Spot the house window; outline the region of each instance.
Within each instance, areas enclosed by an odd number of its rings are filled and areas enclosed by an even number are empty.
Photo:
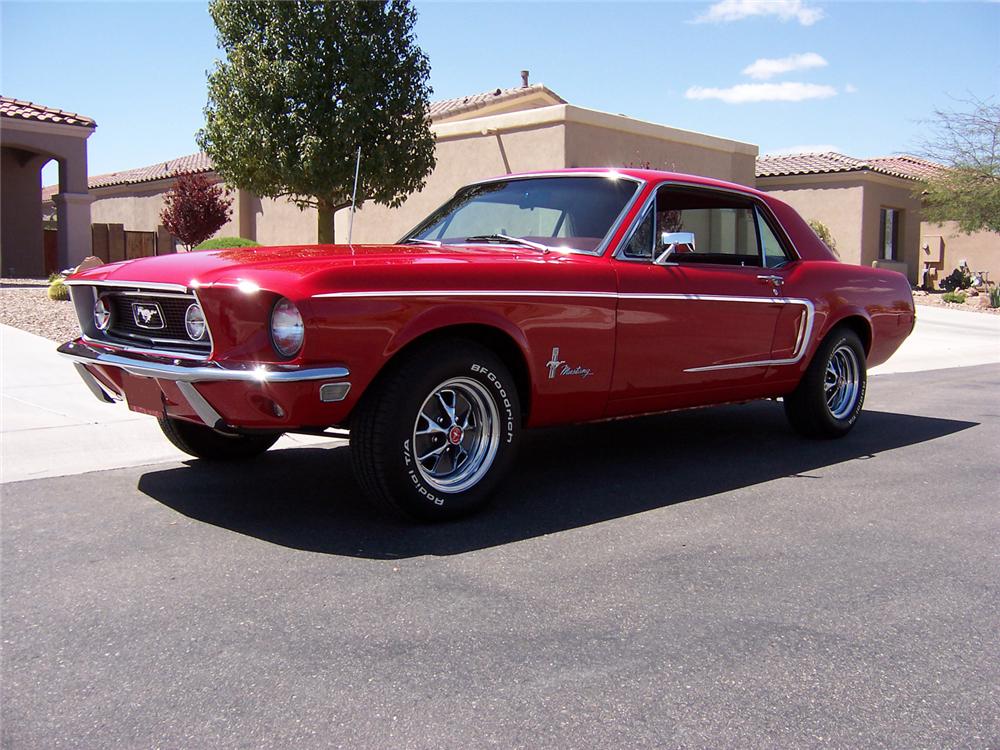
[[[901,218],[901,210],[882,207],[880,221],[880,258],[887,260],[899,260],[898,249]]]

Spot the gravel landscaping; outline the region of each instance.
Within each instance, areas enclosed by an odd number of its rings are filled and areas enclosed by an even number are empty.
[[[14,327],[61,343],[76,338],[80,335],[80,330],[73,306],[69,301],[53,301],[47,298],[47,281],[37,279],[15,279],[0,279],[0,323]]]

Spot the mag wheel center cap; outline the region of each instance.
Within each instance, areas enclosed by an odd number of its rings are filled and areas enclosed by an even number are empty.
[[[462,440],[464,435],[463,430],[458,426],[456,425],[451,427],[448,433],[448,439],[451,445],[458,445]]]

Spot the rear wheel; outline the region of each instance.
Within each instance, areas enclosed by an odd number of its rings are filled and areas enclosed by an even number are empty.
[[[173,445],[182,451],[197,458],[218,461],[232,461],[252,458],[268,450],[279,438],[281,434],[241,435],[226,435],[206,426],[178,419],[165,416],[157,418],[159,425],[164,434]]]
[[[848,328],[841,327],[831,332],[821,344],[797,388],[784,398],[786,415],[794,429],[807,437],[830,438],[841,437],[850,431],[860,414],[865,397],[867,377],[865,352],[858,335]]]
[[[423,520],[443,520],[467,514],[484,506],[512,463],[520,431],[520,405],[514,381],[505,365],[493,352],[470,341],[454,340],[434,343],[411,354],[371,388],[359,404],[351,425],[351,453],[356,478],[369,495],[385,506],[408,517]]]

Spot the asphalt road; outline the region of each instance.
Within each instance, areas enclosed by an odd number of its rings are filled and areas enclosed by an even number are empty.
[[[778,404],[759,403],[530,434],[515,475],[490,512],[442,527],[408,527],[373,516],[358,499],[345,447],[275,451],[251,466],[218,471],[191,461],[3,485],[2,533],[2,742],[4,747],[297,747],[580,747],[1000,747],[1000,365],[876,377],[870,385],[867,411],[852,434],[839,442],[803,442],[788,431]]]

